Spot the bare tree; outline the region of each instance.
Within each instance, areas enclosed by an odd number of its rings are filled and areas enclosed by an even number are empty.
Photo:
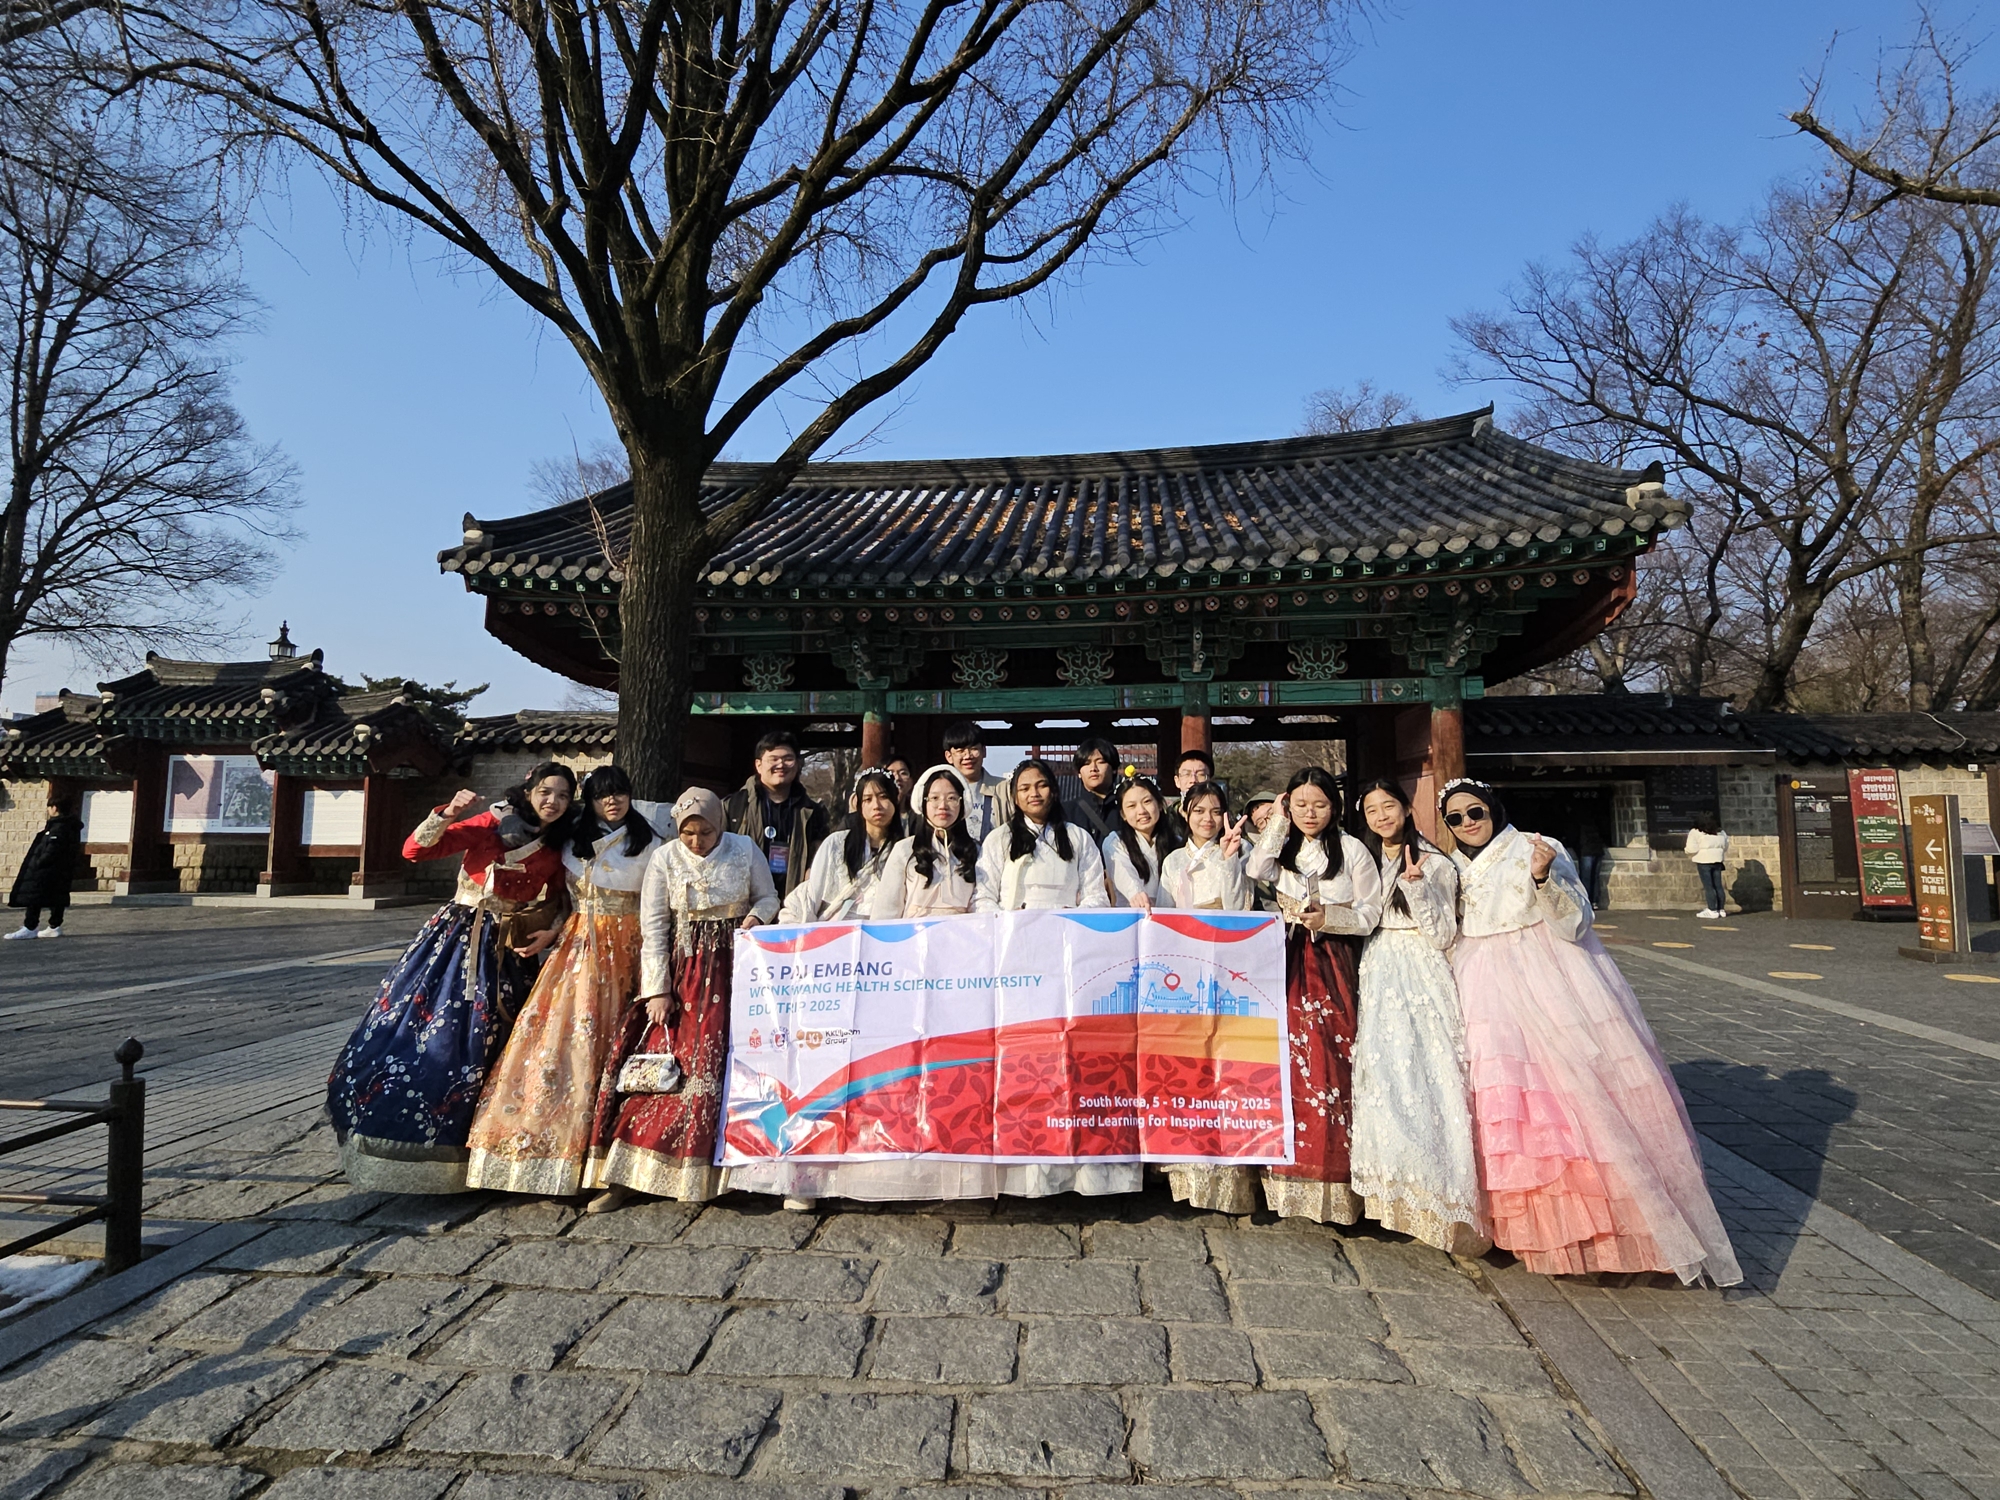
[[[1399,392],[1377,389],[1372,380],[1363,379],[1350,391],[1344,387],[1331,387],[1314,392],[1306,398],[1303,422],[1299,430],[1300,435],[1328,435],[1373,429],[1421,419],[1415,401]]]
[[[2000,452],[1989,315],[1991,248],[1985,226],[1954,221],[1932,204],[1896,204],[1857,219],[1840,182],[1780,187],[1744,230],[1717,228],[1677,210],[1625,246],[1582,241],[1564,268],[1530,267],[1509,313],[1454,320],[1469,353],[1458,368],[1462,378],[1500,378],[1527,396],[1531,427],[1546,437],[1607,457],[1666,451],[1680,481],[1720,503],[1719,522],[1676,549],[1682,576],[1680,630],[1692,633],[1697,684],[1732,613],[1763,626],[1746,702],[1757,709],[1784,702],[1821,610],[1850,583],[1882,568],[1905,568],[1920,576],[1933,555],[1994,539],[1991,517],[1963,503],[1965,481]]]
[[[226,267],[227,229],[184,177],[108,128],[95,132],[71,119],[58,131],[8,129],[0,159],[0,333],[9,381],[9,483],[0,517],[0,677],[15,643],[34,636],[58,636],[99,660],[122,653],[137,641],[212,646],[234,632],[216,619],[223,593],[257,588],[269,575],[269,543],[284,536],[294,497],[291,469],[274,451],[254,445],[229,397],[225,341],[243,327],[251,306]]]
[[[1878,70],[1873,108],[1847,133],[1820,117],[1824,78],[1811,85],[1805,106],[1788,117],[1798,128],[1824,145],[1853,175],[1865,211],[1902,198],[2000,209],[2000,92],[1964,94],[1959,78],[1976,50],[1956,34],[1940,28],[1928,11],[1921,13],[1916,41],[1894,55],[1900,60]]]
[[[630,480],[630,466],[623,446],[600,438],[587,447],[577,447],[569,457],[537,460],[530,467],[529,489],[541,504],[552,506],[575,502],[611,489]]]
[[[363,197],[451,247],[548,321],[571,345],[601,390],[630,462],[635,510],[621,596],[622,659],[649,664],[621,680],[620,756],[644,796],[677,792],[694,607],[705,564],[758,517],[813,455],[926,364],[972,308],[1030,295],[1091,255],[1119,253],[1169,223],[1183,189],[1260,172],[1272,151],[1300,151],[1304,124],[1348,50],[1349,0],[987,0],[890,5],[874,0],[477,0],[447,7],[428,0],[199,0],[169,9],[123,8],[68,31],[110,80],[175,86],[221,132],[289,145]],[[703,504],[703,473],[757,412],[781,396],[801,420],[759,480]]]

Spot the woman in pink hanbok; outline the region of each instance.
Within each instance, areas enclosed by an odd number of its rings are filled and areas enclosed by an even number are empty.
[[[1476,1141],[1496,1242],[1538,1274],[1671,1271],[1687,1282],[1739,1283],[1742,1275],[1705,1183],[1695,1135],[1676,1086],[1632,991],[1591,929],[1592,911],[1571,859],[1559,843],[1511,828],[1491,786],[1464,778],[1447,782],[1438,804],[1453,840],[1460,887],[1459,938],[1452,955],[1464,1014]]]

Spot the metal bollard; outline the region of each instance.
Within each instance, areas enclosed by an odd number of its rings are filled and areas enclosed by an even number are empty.
[[[143,1163],[145,1136],[145,1080],[134,1076],[134,1065],[145,1055],[142,1043],[130,1037],[117,1048],[113,1058],[122,1066],[123,1076],[109,1085],[109,1102],[116,1114],[108,1123],[104,1262],[106,1273],[116,1274],[139,1264],[142,1254]]]

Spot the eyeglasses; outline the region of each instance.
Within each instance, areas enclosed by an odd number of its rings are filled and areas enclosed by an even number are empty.
[[[1473,806],[1460,811],[1446,814],[1444,820],[1448,827],[1456,829],[1466,824],[1478,824],[1487,821],[1489,814],[1487,807]]]

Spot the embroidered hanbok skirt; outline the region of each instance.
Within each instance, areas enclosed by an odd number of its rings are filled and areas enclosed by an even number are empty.
[[[523,958],[499,942],[501,922],[495,910],[452,902],[433,915],[384,979],[376,997],[335,1063],[328,1084],[328,1109],[341,1149],[343,1170],[356,1188],[406,1193],[448,1193],[466,1190],[467,1140],[482,1085],[533,979],[540,960]]]
[[[1740,1282],[1740,1270],[1705,1183],[1697,1142],[1680,1095],[1630,987],[1593,933],[1569,944],[1539,923],[1519,931],[1459,939],[1453,957],[1465,1021],[1477,1146],[1496,1242],[1538,1274],[1671,1271],[1689,1283],[1706,1274],[1720,1286]]]
[[[468,1187],[560,1196],[575,1193],[581,1187],[601,1075],[619,1033],[619,1022],[638,987],[641,944],[635,897],[607,909],[601,898],[568,919],[519,1015],[501,1055],[487,1075],[469,1133]]]
[[[1353,1050],[1351,1186],[1363,1198],[1366,1217],[1447,1252],[1477,1256],[1490,1247],[1491,1231],[1481,1206],[1459,1000],[1453,970],[1442,952],[1419,930],[1382,927],[1367,941],[1359,967],[1360,1008]]]
[[[1316,942],[1305,928],[1288,924],[1286,977],[1295,1162],[1291,1165],[1261,1169],[1264,1200],[1279,1216],[1311,1218],[1317,1222],[1351,1224],[1360,1218],[1361,1202],[1350,1188],[1351,1062],[1358,994],[1354,939],[1339,935],[1321,936]],[[1203,1165],[1172,1165],[1166,1170],[1174,1197],[1193,1206],[1242,1216],[1255,1210],[1258,1169]]]
[[[635,998],[625,1009],[619,1039],[611,1051],[599,1085],[586,1185],[598,1187],[620,1186],[651,1195],[693,1201],[711,1200],[723,1190],[723,1174],[714,1164],[719,1139],[723,1077],[727,1059],[734,935],[739,922],[731,918],[679,919],[670,973],[678,1012],[660,1025],[648,1021],[644,1002]],[[681,1081],[672,1093],[618,1095],[615,1085],[618,1070],[628,1055],[671,1052],[681,1068]]]

